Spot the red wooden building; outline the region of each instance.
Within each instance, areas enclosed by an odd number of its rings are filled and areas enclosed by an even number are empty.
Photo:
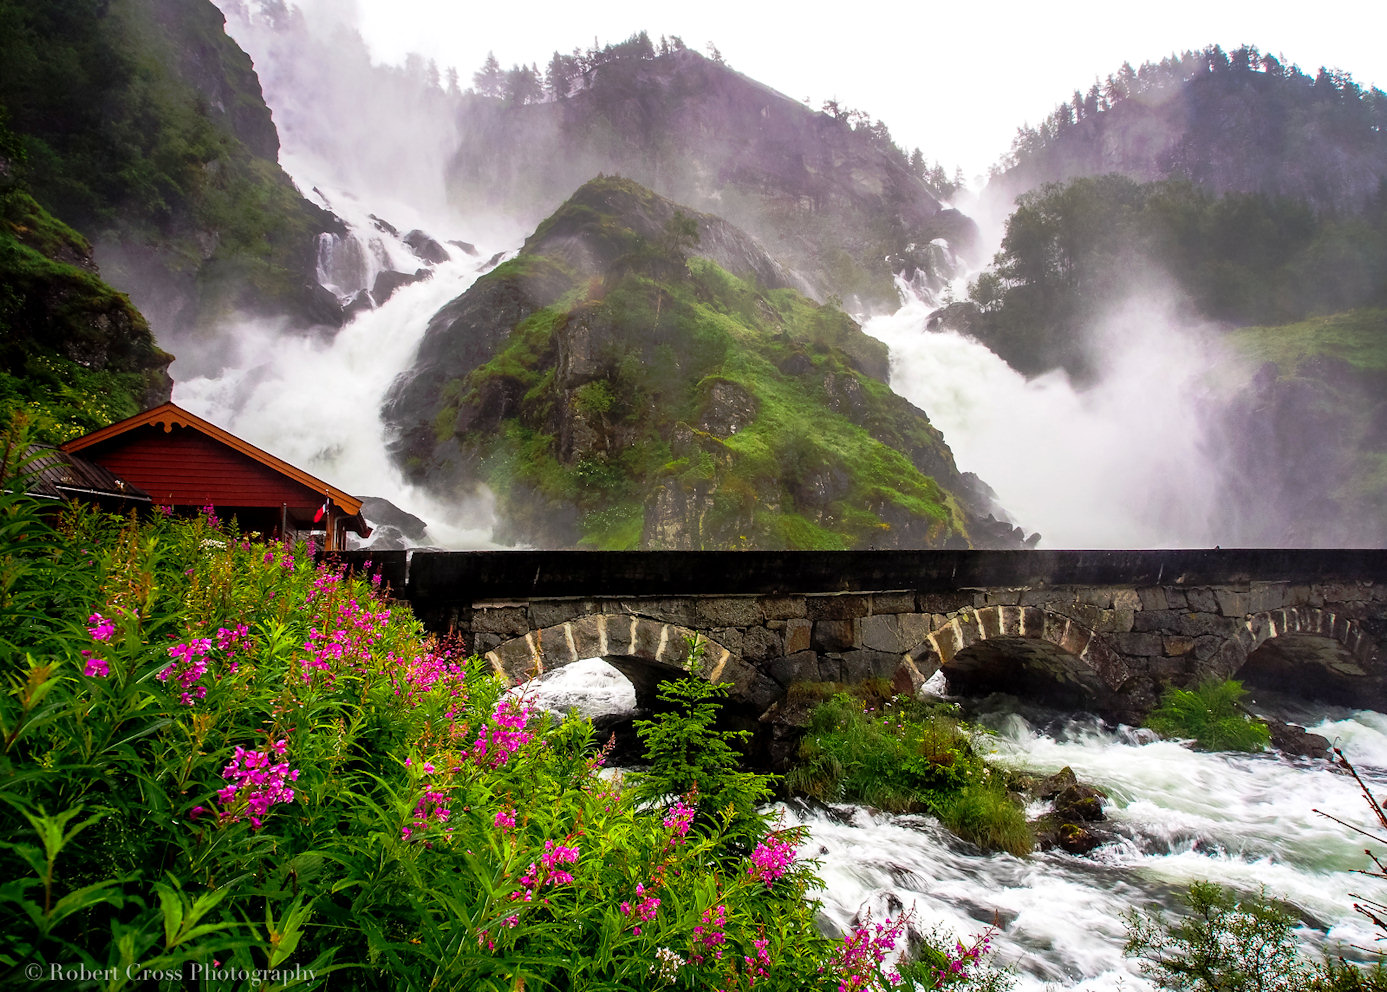
[[[361,501],[170,402],[63,444],[63,449],[96,464],[147,493],[155,506],[166,506],[185,514],[211,504],[221,519],[236,518],[242,530],[278,537],[307,532],[323,532],[326,550],[341,549],[346,531],[366,538],[372,531],[360,514]]]

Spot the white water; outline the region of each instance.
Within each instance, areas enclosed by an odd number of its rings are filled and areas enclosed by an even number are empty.
[[[1110,328],[1122,334],[1122,346],[1104,349],[1111,358],[1094,386],[1077,390],[1061,371],[1028,380],[980,343],[952,331],[927,332],[924,325],[933,303],[913,299],[892,316],[870,319],[863,329],[890,346],[892,388],[924,411],[944,435],[961,470],[974,472],[996,491],[1000,503],[1027,532],[1040,531],[1043,547],[1211,547],[1221,542],[1216,523],[1219,465],[1206,451],[1206,400],[1211,388],[1205,377],[1213,346],[1193,329],[1183,328],[1156,301],[1135,301],[1109,318]]]
[[[868,909],[876,920],[912,908],[921,932],[939,926],[965,938],[999,922],[992,961],[1016,969],[1019,989],[1148,990],[1135,961],[1122,956],[1124,912],[1176,906],[1174,895],[1199,879],[1286,899],[1312,924],[1300,933],[1307,947],[1371,946],[1376,935],[1352,910],[1352,892],[1383,899],[1387,884],[1353,873],[1368,866],[1362,838],[1312,811],[1317,808],[1363,828],[1371,827],[1367,806],[1352,780],[1331,770],[1326,762],[1292,761],[1271,755],[1239,756],[1195,753],[1171,742],[1138,743],[1141,735],[1103,730],[1094,722],[1069,722],[1054,733],[1042,733],[1018,715],[1001,713],[983,719],[997,730],[994,759],[1007,765],[1049,774],[1069,765],[1080,779],[1108,791],[1107,824],[1117,837],[1085,859],[1055,851],[1024,857],[980,854],[925,817],[879,815],[858,807],[837,807],[832,817],[784,809],[787,822],[809,825],[808,852],[821,858],[825,912],[840,927]],[[1379,785],[1387,781],[1387,718],[1378,713],[1338,711],[1311,728],[1348,746],[1360,770]]]
[[[392,380],[409,366],[431,316],[475,281],[482,263],[455,250],[453,260],[435,266],[431,279],[401,288],[379,309],[363,312],[330,338],[291,333],[272,323],[245,319],[224,335],[223,369],[214,375],[180,379],[175,365],[174,402],[356,496],[380,495],[428,521],[430,540],[451,548],[489,547],[495,514],[488,494],[466,495],[447,503],[405,483],[389,456],[379,407]]]

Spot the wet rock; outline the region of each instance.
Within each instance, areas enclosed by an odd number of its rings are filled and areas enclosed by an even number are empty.
[[[377,276],[372,287],[371,294],[377,306],[384,304],[399,288],[431,278],[432,274],[428,269],[419,269],[412,273],[406,273],[390,270],[380,272]]]
[[[1328,739],[1320,735],[1308,732],[1301,726],[1270,720],[1265,720],[1271,735],[1271,746],[1285,755],[1315,758],[1330,758],[1330,743]]]
[[[431,264],[437,264],[448,261],[451,257],[448,251],[436,240],[420,229],[413,229],[406,234],[402,240],[420,259]]]

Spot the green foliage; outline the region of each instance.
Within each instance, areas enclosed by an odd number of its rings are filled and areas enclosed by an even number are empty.
[[[948,708],[933,707],[903,696],[877,703],[840,691],[813,709],[794,765],[785,780],[788,790],[824,801],[857,802],[896,812],[929,811],[962,837],[989,850],[1004,850],[1017,854],[1029,853],[1035,844],[1021,808],[1007,794],[1000,776],[994,776],[974,747],[970,729],[959,723]]]
[[[1208,681],[1188,690],[1172,686],[1165,690],[1160,705],[1146,718],[1145,725],[1166,737],[1193,739],[1198,750],[1219,751],[1261,751],[1269,744],[1270,736],[1267,725],[1252,718],[1239,704],[1245,693],[1240,682],[1230,679],[1224,682]]]
[[[1387,989],[1387,976],[1382,967],[1360,968],[1338,959],[1311,964],[1301,952],[1294,933],[1298,920],[1262,893],[1245,897],[1208,882],[1195,882],[1182,897],[1188,914],[1171,921],[1161,911],[1147,916],[1134,911],[1126,916],[1127,936],[1124,952],[1141,958],[1143,973],[1165,992],[1343,992]]]
[[[652,768],[640,776],[635,793],[640,800],[651,803],[667,802],[673,797],[697,796],[698,822],[706,828],[719,827],[736,851],[750,850],[766,833],[770,824],[757,807],[771,798],[773,777],[740,771],[742,756],[736,745],[748,739],[750,732],[718,729],[719,712],[731,686],[692,676],[659,684],[658,700],[670,707],[649,720],[636,721],[635,726]],[[701,654],[701,647],[690,644],[690,666],[697,666]]]
[[[1170,276],[1187,306],[1206,317],[1235,324],[1279,324],[1387,301],[1387,197],[1381,190],[1361,215],[1314,214],[1303,202],[1254,194],[1213,195],[1187,182],[1167,181],[1142,185],[1114,174],[1049,185],[1022,197],[1009,222],[994,271],[979,278],[969,292],[982,311],[976,330],[1022,372],[1035,373],[1060,366],[1083,375],[1092,371],[1090,345],[1083,333],[1129,292],[1131,271],[1140,267]]]
[[[752,804],[766,793],[765,779],[736,772],[731,735],[712,725],[720,689],[681,681],[667,689],[678,714],[650,723],[656,789],[699,788],[696,830],[679,813],[596,774],[603,758],[587,721],[542,719],[508,696],[488,668],[425,636],[408,610],[384,599],[372,578],[314,564],[308,548],[251,542],[206,520],[136,522],[75,510],[51,527],[19,486],[0,487],[0,940],[0,982],[15,986],[29,965],[147,976],[110,987],[169,989],[222,980],[212,972],[282,971],[257,980],[299,987],[627,990],[733,988],[830,992],[853,976],[886,985],[864,927],[840,941],[820,935],[807,889],[820,884],[802,857],[768,871],[758,839],[795,848],[795,832],[765,832]]]

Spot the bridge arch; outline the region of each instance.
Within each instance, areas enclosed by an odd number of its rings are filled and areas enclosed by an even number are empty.
[[[907,654],[902,665],[910,671],[911,681],[927,679],[942,668],[951,691],[971,695],[993,692],[1045,697],[1063,703],[1102,701],[1116,693],[1131,677],[1126,663],[1092,628],[1059,612],[1031,606],[991,605],[957,612],[932,630],[921,645]]]
[[[704,650],[694,674],[707,680],[732,683],[732,698],[739,702],[751,702],[758,693],[761,676],[726,647],[698,630],[636,614],[593,613],[529,632],[502,642],[483,656],[495,673],[513,685],[587,658],[601,658],[624,675],[634,685],[638,706],[649,709],[659,682],[685,676],[689,642],[695,637]]]
[[[1328,610],[1305,605],[1296,605],[1249,615],[1241,628],[1225,644],[1217,657],[1221,676],[1240,679],[1250,689],[1262,688],[1348,706],[1381,706],[1384,696],[1377,640],[1364,631],[1359,621]]]

